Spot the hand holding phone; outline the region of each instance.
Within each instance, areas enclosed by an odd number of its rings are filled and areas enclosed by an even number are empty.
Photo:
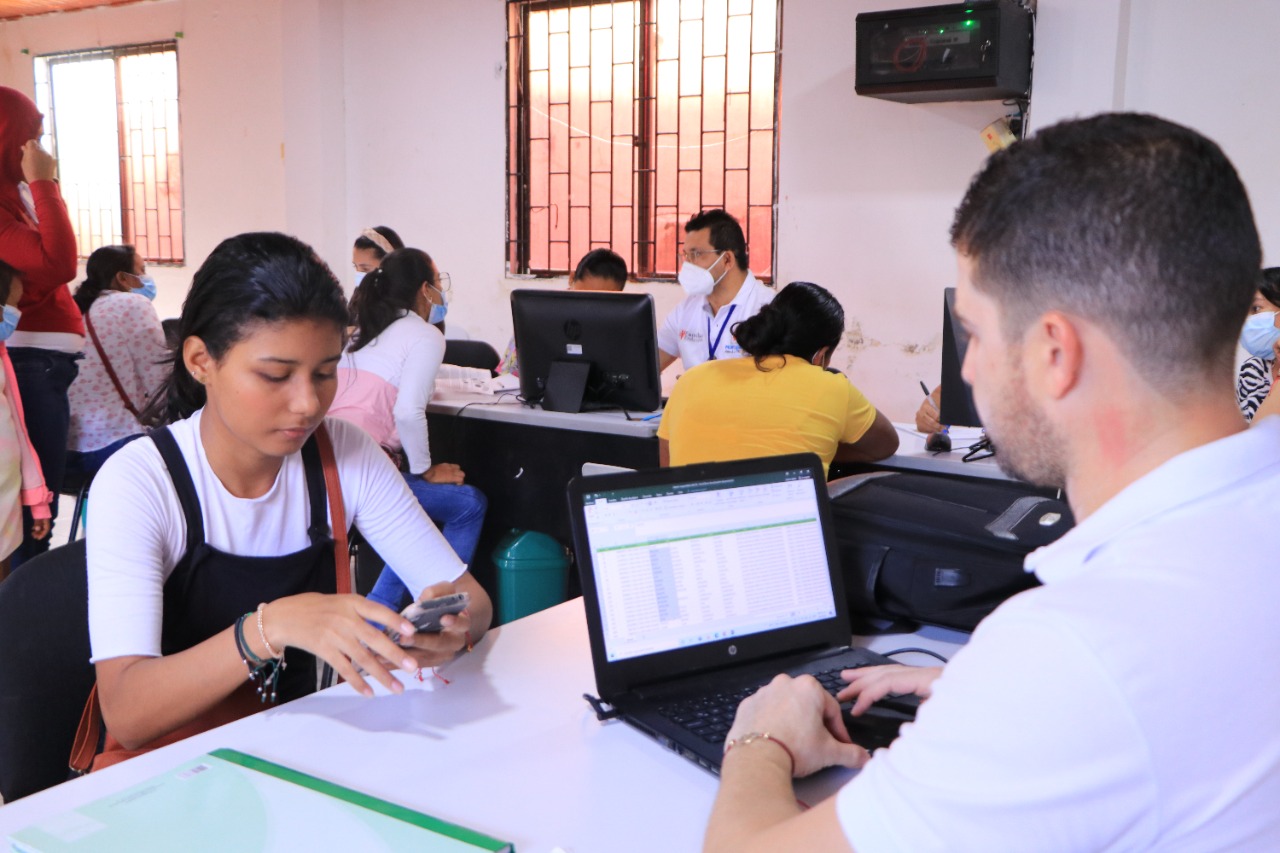
[[[443,616],[463,612],[469,605],[471,596],[466,592],[459,592],[432,599],[413,602],[402,611],[401,615],[415,626],[415,631],[419,633],[437,633],[443,630],[441,620]],[[398,631],[389,630],[387,635],[398,644],[402,638]]]

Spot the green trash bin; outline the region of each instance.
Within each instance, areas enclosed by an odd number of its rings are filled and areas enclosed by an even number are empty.
[[[493,562],[497,569],[497,611],[498,623],[506,623],[566,601],[569,559],[567,549],[553,538],[543,533],[513,529],[500,540],[493,553]]]

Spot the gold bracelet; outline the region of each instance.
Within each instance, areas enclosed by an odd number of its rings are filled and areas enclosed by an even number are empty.
[[[726,742],[723,755],[727,755],[735,746],[746,745],[756,742],[765,741],[773,742],[783,749],[790,760],[791,768],[791,775],[794,776],[796,767],[795,757],[791,749],[780,739],[767,732],[751,732]]]
[[[263,618],[266,602],[261,602],[258,607],[256,620],[259,633],[264,646],[272,658],[279,659],[283,657],[283,651],[277,653],[266,638],[263,622]]]

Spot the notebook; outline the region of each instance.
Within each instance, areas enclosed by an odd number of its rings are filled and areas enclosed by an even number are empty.
[[[410,850],[437,853],[511,853],[514,846],[485,835],[264,760],[229,749],[218,749],[140,784],[63,813],[51,815],[8,836],[11,849],[17,853],[141,851],[256,850]]]
[[[833,694],[842,685],[839,670],[893,662],[889,658],[850,646],[851,629],[831,524],[824,472],[815,454],[794,455],[577,478],[569,484],[570,515],[587,619],[597,692],[615,715],[713,773],[718,774],[724,739],[738,701],[780,672],[815,675]],[[862,718],[845,717],[853,740],[872,750],[888,744],[917,706],[913,696],[881,702]]]

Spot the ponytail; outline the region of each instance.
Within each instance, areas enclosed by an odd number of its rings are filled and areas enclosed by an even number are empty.
[[[365,276],[352,298],[350,322],[357,327],[348,351],[355,352],[372,342],[405,312],[413,310],[423,283],[436,283],[437,275],[435,265],[429,255],[419,249],[405,248],[388,254],[379,267]]]
[[[741,348],[753,357],[758,368],[763,370],[762,361],[771,355],[795,356],[809,362],[824,347],[835,348],[844,331],[844,311],[837,299],[821,286],[806,282],[793,282],[782,289],[772,301],[761,308],[757,314],[734,325],[730,330]]]
[[[86,262],[86,278],[77,288],[73,298],[82,313],[87,315],[91,306],[104,290],[110,290],[118,274],[122,272],[132,274],[137,257],[135,249],[132,245],[102,246],[91,254]]]

